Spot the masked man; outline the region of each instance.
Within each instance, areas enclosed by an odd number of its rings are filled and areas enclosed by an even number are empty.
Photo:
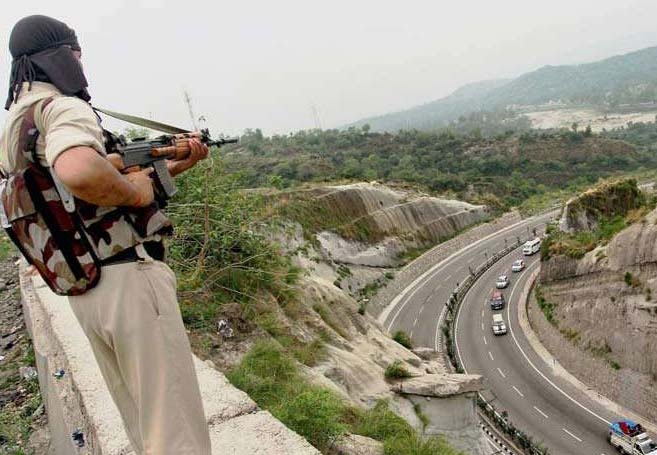
[[[82,294],[68,297],[68,301],[88,338],[103,376],[122,417],[127,434],[136,452],[140,454],[210,455],[210,442],[190,347],[177,302],[175,275],[165,263],[162,237],[171,233],[171,224],[154,201],[153,184],[148,171],[119,172],[122,166],[116,155],[106,155],[103,132],[96,115],[89,103],[90,97],[81,64],[81,49],[73,30],[60,21],[44,16],[29,16],[19,21],[11,32],[9,48],[13,58],[9,91],[5,107],[10,112],[0,139],[0,166],[5,177],[14,175],[34,163],[54,174],[75,199],[77,213],[83,218],[85,235],[89,236],[102,273],[96,285]],[[170,174],[177,175],[207,156],[207,147],[195,139],[189,139],[186,145],[190,151],[186,158],[167,162]],[[135,220],[141,220],[145,229],[138,229]]]

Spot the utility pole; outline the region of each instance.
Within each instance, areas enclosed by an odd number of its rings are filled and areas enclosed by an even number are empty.
[[[183,92],[184,98],[184,100],[188,108],[188,110],[194,131],[198,131],[198,127],[194,113],[191,98],[189,94],[185,89]]]
[[[322,129],[321,122],[318,110],[315,104],[311,102],[310,108],[312,113],[315,126],[316,129],[320,130]]]

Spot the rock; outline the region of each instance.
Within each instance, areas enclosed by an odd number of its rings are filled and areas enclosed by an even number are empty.
[[[229,321],[225,319],[220,319],[217,324],[218,328],[218,333],[225,339],[229,339],[233,337],[234,333]]]
[[[19,368],[19,372],[20,376],[27,380],[31,380],[37,378],[38,374],[36,369],[35,368],[30,366],[31,367],[21,367]]]
[[[432,362],[426,362],[425,365],[425,371],[429,374],[442,374],[446,373],[446,372],[442,365],[435,361],[430,361]]]
[[[413,348],[411,351],[423,360],[435,360],[439,358],[440,353],[431,348],[423,347]]]
[[[391,390],[398,393],[406,395],[413,395],[435,397],[447,397],[467,393],[479,391],[483,389],[483,378],[479,375],[449,374],[432,374],[413,378],[399,382],[391,386]]]
[[[422,363],[422,361],[421,360],[417,358],[410,357],[405,359],[405,361],[411,365],[417,368],[421,367]]]
[[[329,450],[329,455],[384,455],[383,443],[370,438],[358,435],[346,434],[337,440]]]

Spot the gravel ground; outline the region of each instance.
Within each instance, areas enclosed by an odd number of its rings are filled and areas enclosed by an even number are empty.
[[[42,401],[36,376],[34,351],[24,324],[21,304],[17,268],[14,264],[17,258],[8,246],[6,237],[0,233],[0,455],[48,455],[49,437],[47,426],[47,418]]]

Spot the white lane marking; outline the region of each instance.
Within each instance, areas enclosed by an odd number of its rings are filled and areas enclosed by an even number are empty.
[[[412,340],[413,337],[413,330],[411,330],[409,336]]]
[[[581,439],[565,428],[562,428],[562,430],[568,434],[579,442],[582,442],[582,439]]]
[[[443,281],[449,281],[452,277],[451,273],[450,275],[449,275],[443,279],[445,280]]]
[[[482,321],[481,325],[481,329],[483,332],[484,328],[484,324]]]
[[[520,396],[524,398],[524,394],[515,386],[512,386],[512,387]]]
[[[500,368],[498,367],[497,369],[500,374],[503,378],[506,378],[506,376]]]
[[[482,238],[455,252],[437,264],[433,266],[418,277],[408,286],[397,295],[378,317],[379,322],[385,325],[385,322],[398,305],[400,306],[395,315],[386,328],[389,332],[396,319],[415,293],[421,288],[424,281],[433,279],[438,273],[448,266],[455,257],[463,256],[465,252],[473,248],[483,242],[487,241],[508,231],[513,230],[525,224],[536,222],[545,218],[551,218],[554,212],[550,212],[524,220],[519,221],[496,232],[494,232]],[[406,300],[400,305],[399,305],[409,292],[410,294]],[[439,325],[436,330],[440,330]]]
[[[547,419],[548,417],[549,416],[542,411],[542,410],[535,406],[532,407],[545,418]]]
[[[612,423],[605,419],[573,398],[569,395],[552,381],[534,365],[520,345],[514,332],[510,315],[511,302],[514,301],[513,296],[517,288],[514,284],[507,308],[507,318],[509,329],[515,344],[529,365],[548,383],[570,401],[601,421],[608,425]],[[541,263],[537,261],[526,268],[528,277],[529,275],[528,270]]]
[[[413,326],[414,328],[417,324],[418,320],[417,316],[414,321]]]
[[[487,342],[487,341],[486,337],[484,335],[483,340],[485,345],[489,344]]]
[[[475,259],[475,257],[470,258],[467,262],[469,264],[471,264]]]
[[[491,352],[492,351],[488,351],[488,354],[492,362],[493,360],[494,362],[494,358]]]
[[[483,321],[484,317],[484,311],[482,308],[481,314],[481,318]]]
[[[423,312],[425,306],[423,304],[418,314],[418,316],[422,314],[421,313]]]

